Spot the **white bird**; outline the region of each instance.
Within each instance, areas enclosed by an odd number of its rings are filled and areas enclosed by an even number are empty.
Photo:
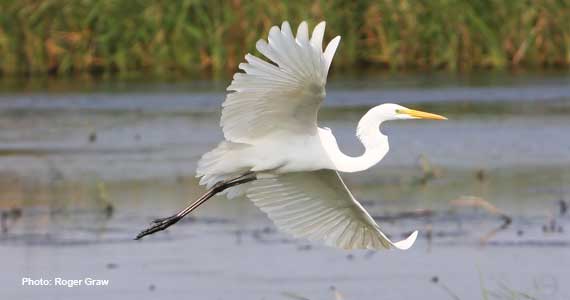
[[[189,206],[171,217],[155,220],[153,226],[137,235],[138,239],[171,226],[214,195],[223,192],[229,199],[243,194],[272,219],[278,228],[300,238],[323,241],[328,245],[346,249],[409,249],[418,235],[416,230],[404,241],[393,242],[382,232],[379,226],[359,202],[355,199],[337,172],[357,172],[365,170],[380,162],[389,150],[388,137],[380,132],[380,126],[384,121],[404,119],[426,119],[445,120],[442,116],[409,109],[395,104],[383,104],[372,108],[360,119],[356,132],[365,149],[361,156],[351,157],[342,153],[331,130],[317,126],[318,110],[325,97],[325,87],[328,71],[341,37],[336,37],[322,50],[325,22],[318,23],[309,39],[308,23],[302,21],[294,37],[288,22],[283,22],[281,28],[275,26],[270,29],[268,42],[259,39],[255,48],[270,61],[248,54],[238,67],[245,72],[236,73],[228,89],[229,93],[222,106],[221,125],[225,139],[214,149],[204,155],[198,163],[197,177],[201,177],[200,183],[209,187],[208,192]]]

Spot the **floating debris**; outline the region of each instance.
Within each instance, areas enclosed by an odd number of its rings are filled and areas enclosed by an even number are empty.
[[[564,199],[560,199],[559,202],[559,214],[562,216],[566,214],[568,210],[568,204]]]
[[[440,169],[432,165],[425,155],[421,154],[418,159],[418,163],[422,171],[422,175],[419,177],[414,179],[413,183],[422,185],[426,185],[428,182],[434,179],[441,177],[442,173]]]
[[[482,182],[486,180],[487,178],[487,174],[485,170],[483,169],[478,169],[475,173],[475,178],[480,182]]]
[[[382,222],[393,222],[399,220],[406,219],[410,219],[425,218],[430,217],[434,215],[434,211],[429,209],[418,209],[418,210],[403,212],[391,215],[372,216],[374,220]]]
[[[1,232],[6,234],[9,230],[9,222],[14,222],[19,219],[22,215],[22,209],[16,207],[11,209],[0,212],[0,224]]]
[[[106,266],[107,269],[114,269],[118,268],[118,264],[114,263],[108,263]]]
[[[431,252],[432,247],[433,243],[433,228],[432,224],[428,224],[426,230],[425,229],[425,234],[427,242],[427,251],[428,253]]]
[[[497,228],[492,230],[487,233],[480,239],[480,243],[483,245],[485,244],[493,237],[499,232],[504,230],[508,228],[512,223],[512,218],[498,209],[498,208],[488,201],[480,197],[472,196],[463,196],[459,198],[451,201],[450,200],[450,204],[454,206],[482,208],[489,213],[494,215],[498,215],[504,222]]]
[[[97,133],[95,132],[91,132],[88,137],[89,142],[92,143],[96,142],[97,138]]]
[[[98,200],[102,202],[104,206],[103,207],[103,211],[106,217],[108,218],[112,217],[112,216],[114,212],[114,206],[109,199],[106,187],[104,181],[103,183],[102,181],[97,183]]]
[[[563,227],[557,223],[557,219],[551,216],[550,216],[547,224],[544,224],[542,227],[542,231],[545,233],[563,233],[564,231]]]
[[[497,215],[504,220],[503,226],[509,226],[512,222],[512,218],[498,209],[498,208],[488,201],[480,197],[474,196],[463,196],[451,201],[450,202],[451,205],[455,206],[472,207],[481,208],[492,214]]]
[[[443,284],[443,283],[438,276],[434,276],[430,278],[430,281],[435,284],[442,288],[451,298],[456,300],[460,300],[459,296],[448,287],[447,285]]]

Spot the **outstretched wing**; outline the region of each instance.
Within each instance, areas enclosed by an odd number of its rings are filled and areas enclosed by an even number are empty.
[[[332,170],[318,170],[320,171],[290,173],[259,179],[248,189],[247,196],[263,211],[273,220],[277,227],[297,237],[307,238],[311,240],[322,240],[328,245],[346,249],[388,249],[393,247],[404,250],[411,247],[417,236],[417,231],[413,232],[407,239],[394,243],[382,232],[377,224],[356,199],[352,195],[337,172]]]
[[[319,107],[325,96],[325,86],[329,67],[340,40],[340,36],[335,37],[328,45],[323,53],[322,44],[325,28],[325,22],[318,23],[309,39],[307,22],[302,22],[298,28],[296,37],[294,37],[288,22],[283,22],[280,30],[276,25],[270,29],[268,43],[264,40],[259,40],[256,45],[257,50],[270,60],[270,63],[250,54],[245,55],[246,62],[238,66],[246,73],[236,73],[227,91],[235,91],[228,94],[222,107],[221,125],[226,139],[233,142],[248,143],[278,129],[293,134],[313,134],[317,129],[317,114]]]

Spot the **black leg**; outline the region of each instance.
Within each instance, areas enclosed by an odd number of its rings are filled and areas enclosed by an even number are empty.
[[[257,179],[255,172],[249,172],[234,178],[218,182],[201,197],[187,207],[175,214],[169,217],[154,220],[152,226],[142,231],[136,236],[136,240],[143,238],[143,237],[165,229],[175,224],[202,204],[218,193],[223,191],[228,188],[249,182]]]

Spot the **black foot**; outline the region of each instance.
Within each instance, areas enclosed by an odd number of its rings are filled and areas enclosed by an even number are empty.
[[[136,236],[135,240],[138,240],[144,237],[144,236],[152,234],[165,229],[173,225],[182,219],[182,217],[175,215],[174,216],[163,218],[156,219],[152,222],[154,225],[142,231]]]

